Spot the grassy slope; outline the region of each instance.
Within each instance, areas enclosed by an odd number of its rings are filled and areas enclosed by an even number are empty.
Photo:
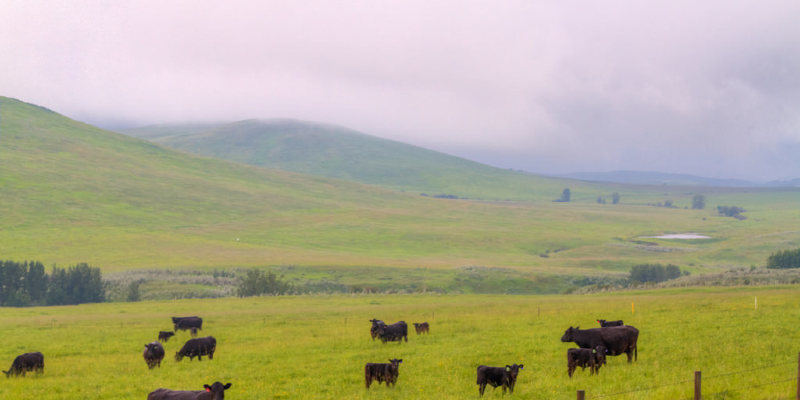
[[[370,186],[247,166],[174,152],[134,138],[104,131],[15,100],[0,98],[0,203],[5,211],[0,215],[0,258],[33,259],[62,264],[85,261],[109,270],[176,267],[214,267],[284,265],[406,267],[448,268],[473,265],[510,267],[530,273],[600,274],[620,273],[636,262],[672,262],[698,271],[728,266],[759,264],[775,249],[800,244],[797,225],[800,191],[759,191],[715,189],[707,192],[709,209],[701,211],[661,208],[627,203],[672,198],[679,206],[688,205],[693,192],[680,188],[605,186],[598,190],[622,192],[624,205],[595,205],[595,193],[574,189],[575,203],[554,203],[550,201],[490,202],[440,200]],[[690,231],[709,233],[715,241],[686,243],[654,240],[662,246],[643,246],[629,241],[641,235]],[[714,216],[713,208],[717,204],[736,204],[748,209],[746,222]],[[551,198],[549,187],[543,190],[533,187],[539,197]],[[551,251],[546,259],[539,255]]]
[[[175,149],[253,165],[385,186],[394,189],[426,193],[432,195],[450,194],[469,198],[503,200],[503,199],[548,201],[559,197],[566,181],[496,168],[437,152],[402,143],[371,136],[340,127],[288,120],[248,120],[229,124],[207,125],[205,130],[202,125],[160,125],[129,130],[125,133],[151,140]],[[582,188],[594,188],[595,184],[570,182]]]
[[[691,399],[693,371],[703,371],[703,398],[748,399],[780,399],[793,397],[797,375],[798,291],[796,287],[656,291],[583,296],[317,296],[175,301],[16,309],[0,308],[4,344],[0,350],[0,362],[5,370],[18,353],[40,350],[46,356],[44,375],[4,380],[0,388],[0,399],[143,399],[154,388],[198,389],[217,380],[234,384],[225,399],[394,399],[429,398],[433,392],[440,399],[477,398],[476,365],[525,364],[512,399],[574,399],[577,389],[586,389],[588,399],[619,393],[612,399]],[[572,379],[567,376],[565,353],[574,344],[559,341],[567,326],[595,327],[597,318],[620,319],[640,329],[638,362],[628,365],[623,357],[610,357],[598,377],[578,369]],[[190,335],[181,333],[165,345],[167,355],[160,368],[148,371],[141,355],[143,345],[155,339],[158,331],[170,328],[171,315],[200,315],[205,319],[202,334],[216,337],[218,344],[214,360],[174,362],[173,355]],[[430,322],[431,334],[421,337],[411,332],[406,344],[371,342],[368,331],[371,317],[389,321]],[[364,389],[363,367],[366,362],[381,362],[394,357],[403,359],[397,387],[374,386],[368,391]],[[501,391],[488,389],[485,399],[501,399]],[[758,309],[754,311],[754,296],[758,297]]]

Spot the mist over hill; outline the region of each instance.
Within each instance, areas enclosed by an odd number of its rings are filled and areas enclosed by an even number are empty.
[[[462,198],[491,199],[548,199],[559,194],[565,183],[562,179],[545,177],[518,171],[497,168],[465,159],[411,145],[373,136],[338,126],[286,119],[248,120],[223,124],[176,124],[151,126],[121,131],[127,134],[149,140],[177,150],[253,165],[383,186],[394,189],[425,193],[432,196],[447,195]]]

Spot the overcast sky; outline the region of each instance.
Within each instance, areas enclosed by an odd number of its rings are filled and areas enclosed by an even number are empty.
[[[375,135],[464,156],[498,166],[545,173],[631,169],[762,180],[800,177],[800,1],[465,1],[391,1],[61,1],[3,0],[0,4],[0,94],[39,104],[71,117],[108,127],[183,121],[286,117],[338,124]]]

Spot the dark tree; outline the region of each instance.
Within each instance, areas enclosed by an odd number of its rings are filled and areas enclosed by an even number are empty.
[[[137,280],[132,282],[131,282],[128,288],[127,301],[130,302],[137,302],[141,300],[140,289],[141,280]]]
[[[779,251],[770,255],[767,261],[767,268],[773,269],[796,268],[800,268],[800,248],[793,250],[789,250]]]
[[[698,194],[693,196],[692,203],[692,209],[704,209],[706,200],[704,195],[703,195]]]
[[[281,295],[286,294],[291,291],[292,287],[290,283],[283,281],[282,278],[271,272],[267,272],[256,269],[251,269],[246,272],[246,276],[240,279],[239,285],[237,289],[237,296],[242,297],[255,296],[267,294],[268,295]]]
[[[571,200],[571,193],[569,188],[565,188],[562,193],[561,197],[558,199],[554,201],[556,202],[570,202]]]

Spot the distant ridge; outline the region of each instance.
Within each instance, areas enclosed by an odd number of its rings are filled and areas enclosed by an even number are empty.
[[[149,140],[177,150],[258,166],[383,186],[394,189],[425,193],[429,195],[479,199],[548,200],[562,192],[565,180],[498,168],[450,155],[332,125],[287,119],[252,119],[232,123],[212,124],[182,124],[159,125],[121,131],[123,133]]]
[[[763,186],[763,184],[755,183],[750,181],[735,179],[724,179],[703,177],[687,174],[664,173],[660,172],[621,170],[620,171],[602,172],[580,172],[558,175],[563,178],[597,182],[605,182],[644,185],[694,186],[733,187],[754,187]]]

